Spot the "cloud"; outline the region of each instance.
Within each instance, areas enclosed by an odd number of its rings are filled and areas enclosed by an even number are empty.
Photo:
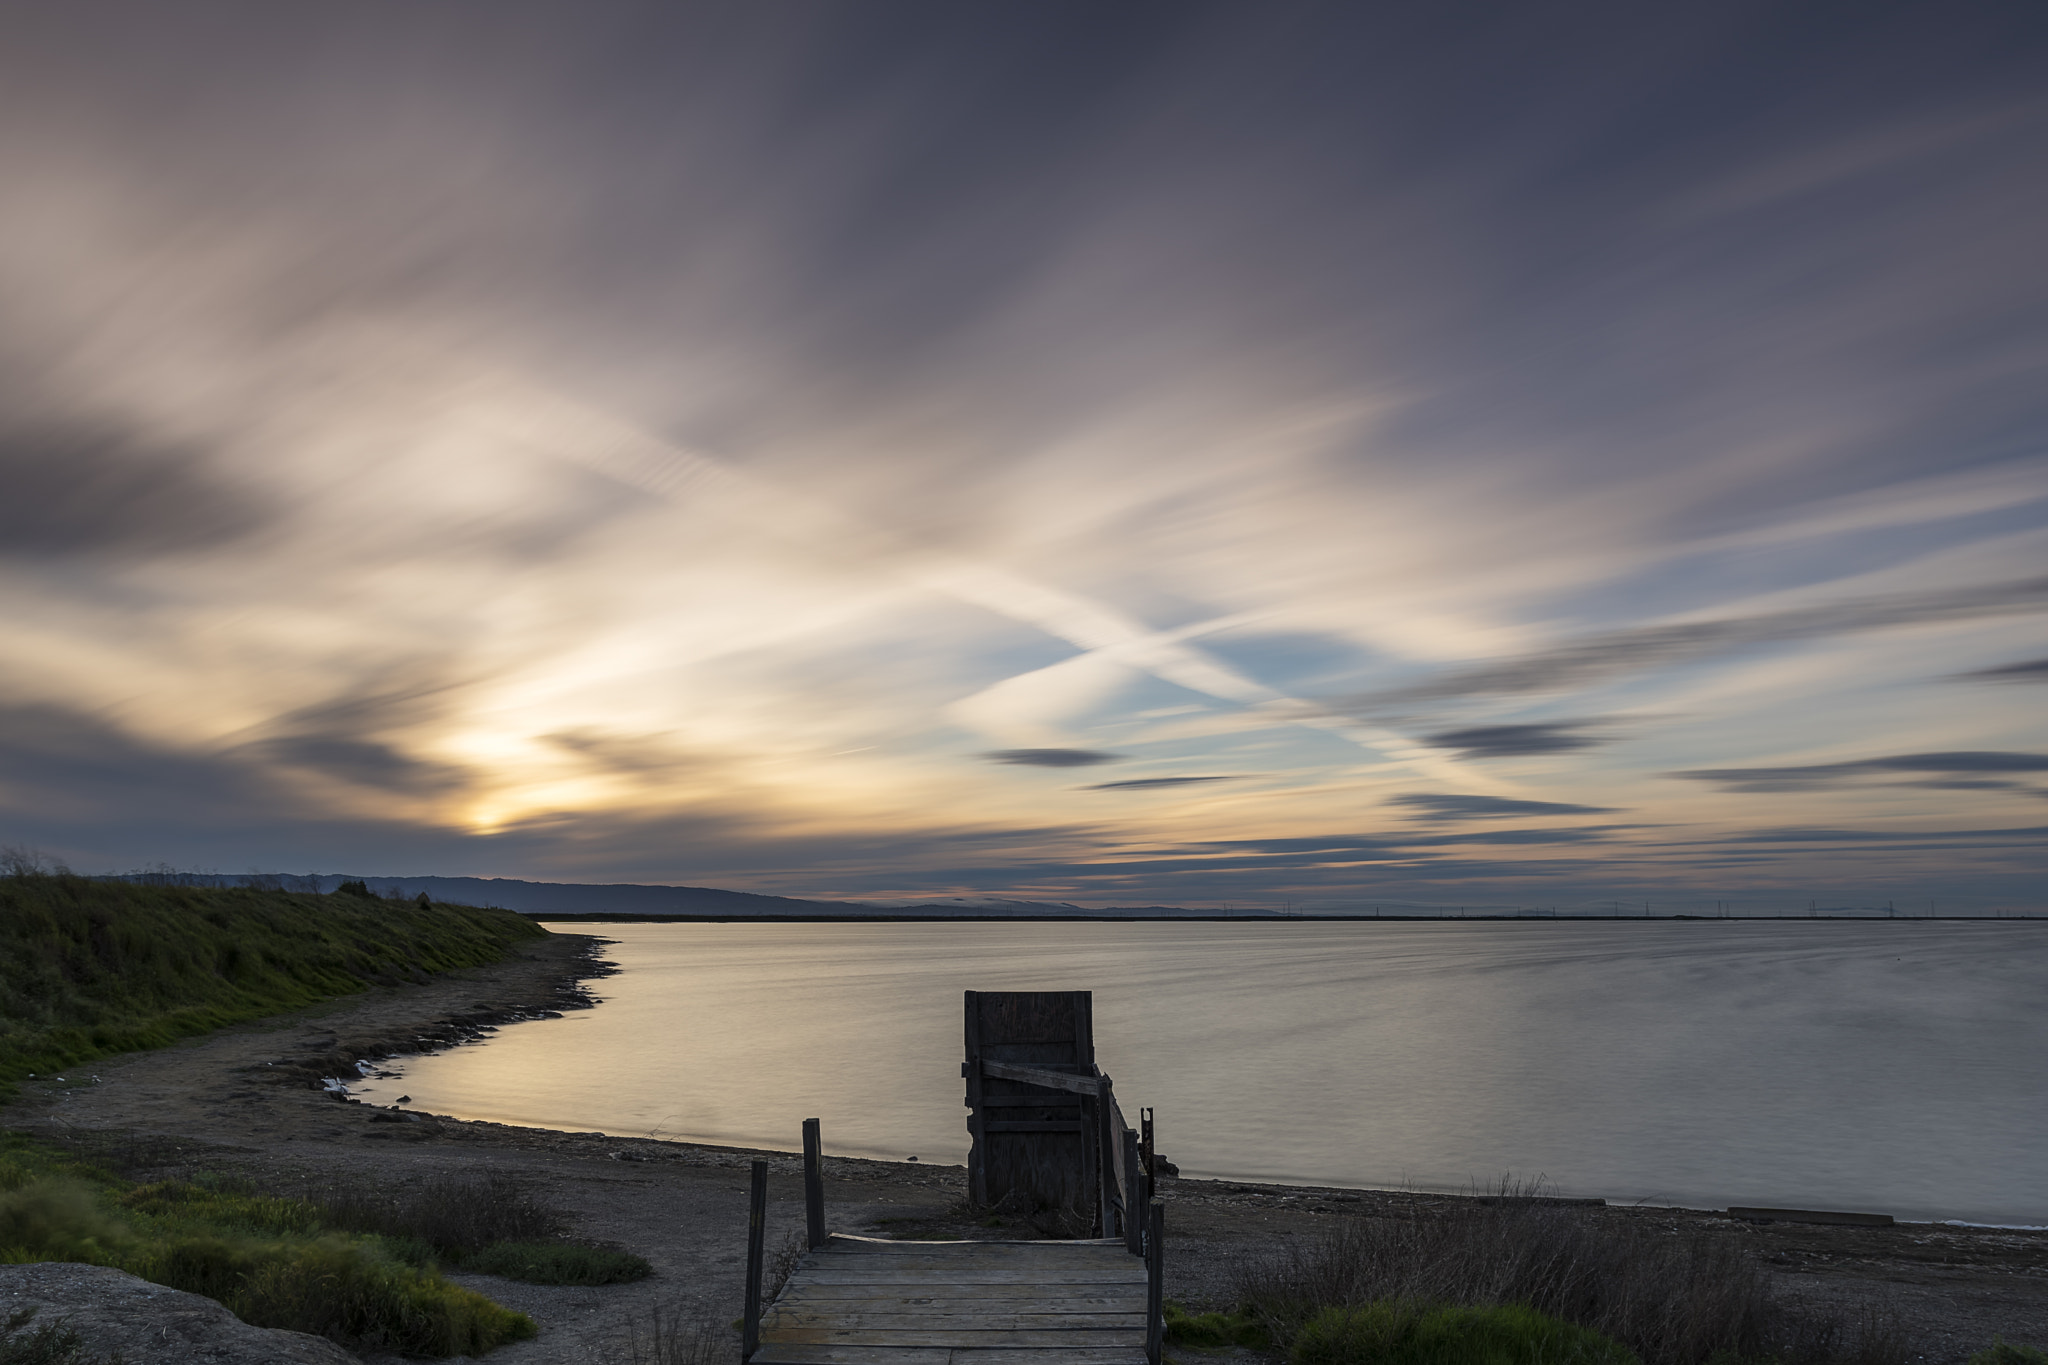
[[[244,537],[263,525],[268,515],[250,489],[207,475],[195,451],[149,445],[107,422],[47,421],[19,423],[0,429],[0,487],[6,488],[5,511],[0,513],[0,557],[22,560],[59,556],[145,557],[214,548]]]
[[[1135,779],[1097,784],[1082,789],[1086,790],[1109,790],[1161,788],[1204,783],[1238,780],[1235,775],[1214,775],[1210,776],[1187,776]]]
[[[1986,774],[2026,774],[2048,772],[2048,755],[2002,751],[1960,751],[1900,755],[1819,765],[1686,770],[1667,774],[1673,777],[1709,783],[1728,791],[1753,792],[1820,790],[1863,779],[1925,774],[1939,778],[1954,775],[1958,782],[1924,780],[1892,785],[1934,786],[2004,786]]]
[[[1439,747],[1457,751],[1466,758],[1502,758],[1568,752],[1594,747],[1609,742],[1612,737],[1581,733],[1595,721],[1567,721],[1470,727],[1430,734],[1425,741]]]
[[[1974,671],[1954,676],[1959,679],[2025,683],[2048,683],[2048,658],[2029,661]]]
[[[994,763],[1039,767],[1064,768],[1089,766],[1120,760],[1121,755],[1099,751],[1070,748],[1027,748],[985,752],[982,757]]]
[[[1390,798],[1390,804],[1408,807],[1418,812],[1409,818],[1450,820],[1531,815],[1549,816],[1575,814],[1611,813],[1615,808],[1567,803],[1512,799],[1480,795],[1406,793]]]
[[[1844,634],[2048,611],[2048,577],[2035,577],[1958,589],[1879,595],[1825,605],[1719,619],[1632,628],[1593,635],[1566,645],[1446,673],[1423,682],[1331,702],[1338,710],[1367,711],[1413,702],[1490,695],[1515,695],[1577,688],[1763,644],[1803,641]]]

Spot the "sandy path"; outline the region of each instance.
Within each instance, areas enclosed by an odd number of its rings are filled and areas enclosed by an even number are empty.
[[[448,1168],[508,1170],[529,1180],[570,1217],[577,1233],[635,1251],[655,1265],[655,1276],[637,1284],[588,1289],[529,1286],[485,1276],[456,1277],[540,1322],[539,1338],[491,1353],[493,1365],[631,1361],[626,1338],[661,1314],[707,1314],[721,1324],[739,1315],[749,1159],[771,1157],[770,1249],[793,1237],[803,1222],[799,1165],[794,1156],[448,1120],[396,1121],[388,1111],[336,1101],[312,1087],[359,1056],[384,1056],[454,1039],[497,1020],[578,1004],[576,979],[593,971],[589,953],[600,940],[565,933],[537,942],[506,963],[367,993],[30,1086],[0,1118],[7,1126],[64,1136],[146,1177],[232,1167],[268,1184],[334,1180],[403,1181]],[[2048,1236],[1909,1226],[1882,1230],[1749,1225],[1688,1211],[1616,1209],[1587,1214],[1744,1239],[1797,1290],[1840,1302],[1889,1297],[1928,1330],[1934,1365],[1960,1361],[1995,1337],[2048,1346]],[[1331,1216],[1447,1207],[1445,1196],[1168,1181],[1168,1296],[1211,1305],[1228,1294],[1230,1260],[1310,1235]],[[828,1221],[834,1229],[875,1235],[1032,1236],[1027,1228],[988,1229],[963,1217],[964,1173],[958,1168],[827,1158]]]

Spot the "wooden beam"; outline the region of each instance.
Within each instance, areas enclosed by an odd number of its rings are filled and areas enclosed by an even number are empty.
[[[984,1076],[1011,1080],[1069,1092],[1079,1095],[1093,1097],[1100,1093],[1101,1078],[1054,1071],[1044,1067],[1002,1061],[990,1058],[981,1058],[981,1071]]]

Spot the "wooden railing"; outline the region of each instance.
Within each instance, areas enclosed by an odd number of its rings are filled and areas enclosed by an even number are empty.
[[[1153,1117],[1150,1108],[1141,1110],[1141,1131],[1127,1127],[1107,1076],[1081,1076],[992,1060],[983,1063],[988,1075],[1041,1085],[1040,1075],[1059,1082],[1056,1087],[1092,1100],[1103,1154],[1096,1168],[1103,1173],[1103,1236],[1121,1236],[1128,1250],[1144,1258],[1147,1272],[1146,1349],[1149,1365],[1161,1365],[1163,1340],[1163,1203],[1153,1195]],[[763,1306],[768,1162],[757,1158],[751,1164],[747,1259],[742,1331],[742,1361],[751,1357],[758,1347]],[[803,1174],[808,1249],[815,1251],[827,1243],[823,1191],[820,1119],[812,1118],[803,1122]]]

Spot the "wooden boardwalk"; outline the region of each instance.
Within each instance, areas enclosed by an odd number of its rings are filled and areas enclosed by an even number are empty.
[[[1147,1262],[1127,1250],[1123,1240],[904,1242],[836,1235],[805,1255],[761,1323],[760,1344],[749,1365],[1146,1365]]]

